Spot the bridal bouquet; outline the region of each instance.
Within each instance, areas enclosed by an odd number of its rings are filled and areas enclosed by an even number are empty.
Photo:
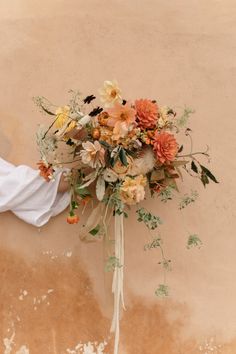
[[[81,204],[84,208],[90,203],[92,211],[85,225],[79,227],[81,240],[91,241],[103,238],[108,243],[108,257],[106,269],[114,271],[112,288],[114,295],[114,313],[111,330],[115,332],[115,346],[114,353],[118,353],[119,331],[119,314],[121,302],[124,308],[123,287],[124,249],[124,231],[123,218],[128,217],[128,213],[132,205],[137,205],[149,196],[158,197],[160,201],[165,202],[171,199],[174,192],[178,192],[177,180],[183,180],[183,172],[201,181],[205,187],[210,181],[217,183],[216,179],[209,169],[201,163],[201,156],[209,160],[208,148],[204,151],[197,152],[193,151],[192,131],[187,127],[188,119],[192,111],[186,108],[180,116],[171,107],[159,105],[156,100],[146,99],[138,99],[131,101],[124,99],[116,81],[105,81],[99,92],[100,104],[95,104],[97,98],[92,94],[84,98],[79,92],[73,92],[69,104],[62,106],[55,106],[43,97],[36,97],[35,101],[42,111],[51,117],[52,121],[46,130],[41,126],[36,136],[42,159],[39,163],[40,174],[48,181],[52,180],[57,168],[67,167],[66,177],[70,185],[71,193],[70,211],[66,221],[71,224],[79,222],[78,208]],[[136,207],[137,220],[144,223],[151,231],[155,229],[162,223],[158,216],[153,215],[144,208]],[[150,243],[145,246],[145,250],[159,247],[162,252],[162,265],[167,270],[169,262],[164,256],[161,239],[153,237]],[[184,195],[179,205],[180,210],[195,200],[198,192],[192,191],[190,195]],[[190,235],[187,246],[199,245],[201,241],[196,235]],[[166,284],[161,284],[156,291],[156,295],[167,295],[167,289]],[[189,139],[189,151],[185,152],[185,147],[177,137],[178,133],[182,140]],[[111,236],[108,231],[110,220],[114,215],[114,232]]]

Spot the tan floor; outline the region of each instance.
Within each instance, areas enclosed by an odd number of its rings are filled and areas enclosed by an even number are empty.
[[[59,105],[66,103],[68,89],[80,89],[86,94],[96,93],[103,80],[117,78],[126,98],[154,97],[162,104],[173,105],[178,108],[185,105],[193,107],[196,111],[191,124],[198,150],[207,144],[211,147],[212,168],[220,181],[220,185],[210,185],[205,192],[200,184],[196,187],[193,180],[186,179],[186,183],[180,186],[182,193],[197,187],[200,196],[196,204],[181,212],[177,210],[176,203],[165,205],[146,200],[145,205],[166,220],[162,230],[166,252],[173,262],[173,269],[167,277],[172,294],[168,300],[158,300],[154,294],[157,284],[162,281],[162,274],[158,265],[159,253],[147,253],[142,250],[146,240],[145,229],[136,224],[133,213],[126,225],[126,257],[125,282],[127,310],[123,315],[121,325],[121,354],[236,354],[236,296],[235,183],[234,179],[236,142],[235,138],[236,30],[236,0],[125,0],[40,0],[0,0],[0,74],[1,82],[0,155],[14,163],[34,166],[38,159],[35,137],[36,126],[44,120],[32,103],[31,96],[44,95]],[[112,354],[112,338],[109,333],[110,320],[112,315],[111,278],[103,273],[104,260],[102,243],[85,245],[79,241],[77,227],[65,224],[66,213],[56,218],[40,230],[25,224],[8,212],[0,216],[0,354],[91,354],[87,344],[92,341],[94,348],[106,340],[107,344],[100,352]],[[198,233],[204,243],[201,250],[186,250],[186,241],[189,233]],[[75,348],[80,343],[87,346],[87,350],[79,346]]]

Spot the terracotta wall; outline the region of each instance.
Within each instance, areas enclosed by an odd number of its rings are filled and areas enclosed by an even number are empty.
[[[181,212],[177,208],[177,201],[166,205],[148,199],[144,205],[165,219],[162,231],[167,256],[172,259],[173,269],[168,275],[168,283],[171,291],[168,300],[159,300],[153,293],[163,278],[158,262],[160,257],[158,251],[144,252],[143,247],[147,239],[145,228],[135,223],[134,212],[126,224],[126,248],[125,291],[127,310],[122,319],[121,354],[159,354],[236,353],[236,326],[235,195],[235,142],[236,26],[236,0],[135,0],[40,0],[0,0],[0,72],[1,84],[0,107],[0,155],[16,164],[26,163],[34,167],[39,157],[35,142],[35,131],[44,118],[37,111],[31,99],[34,95],[44,95],[60,105],[66,103],[68,89],[80,89],[86,94],[94,93],[105,79],[117,78],[126,98],[153,97],[161,103],[183,108],[185,104],[197,110],[191,121],[197,150],[208,144],[211,148],[212,167],[220,181],[219,185],[211,185],[206,190],[199,184],[199,199],[194,205]],[[110,294],[111,277],[103,274],[104,252],[102,243],[85,245],[79,240],[77,227],[65,224],[65,213],[53,219],[45,227],[38,229],[25,224],[10,213],[0,214],[0,352],[6,354],[18,353],[43,354],[83,353],[83,349],[72,352],[78,343],[99,342],[107,341],[106,353],[112,354],[112,337],[108,334],[112,310],[112,298]],[[201,249],[186,250],[186,241],[189,233],[197,233],[204,243]],[[182,194],[196,187],[195,180],[187,179],[180,187]],[[8,344],[12,336],[12,349],[6,350]]]

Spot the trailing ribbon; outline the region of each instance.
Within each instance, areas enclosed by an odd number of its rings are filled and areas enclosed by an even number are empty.
[[[115,333],[114,354],[118,354],[120,331],[119,323],[120,321],[120,305],[122,304],[124,310],[125,308],[124,302],[123,283],[124,261],[124,228],[123,213],[119,214],[115,213],[115,256],[119,263],[115,268],[113,276],[112,289],[114,296],[114,309],[112,323],[110,331]]]

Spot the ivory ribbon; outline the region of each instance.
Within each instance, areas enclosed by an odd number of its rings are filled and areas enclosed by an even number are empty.
[[[115,258],[119,261],[119,265],[115,267],[114,274],[113,273],[112,291],[114,295],[114,309],[112,323],[110,331],[115,333],[114,354],[118,354],[119,345],[120,329],[119,325],[120,319],[120,305],[122,304],[124,310],[125,308],[124,301],[123,284],[124,262],[124,229],[123,212],[121,215],[115,214]]]

